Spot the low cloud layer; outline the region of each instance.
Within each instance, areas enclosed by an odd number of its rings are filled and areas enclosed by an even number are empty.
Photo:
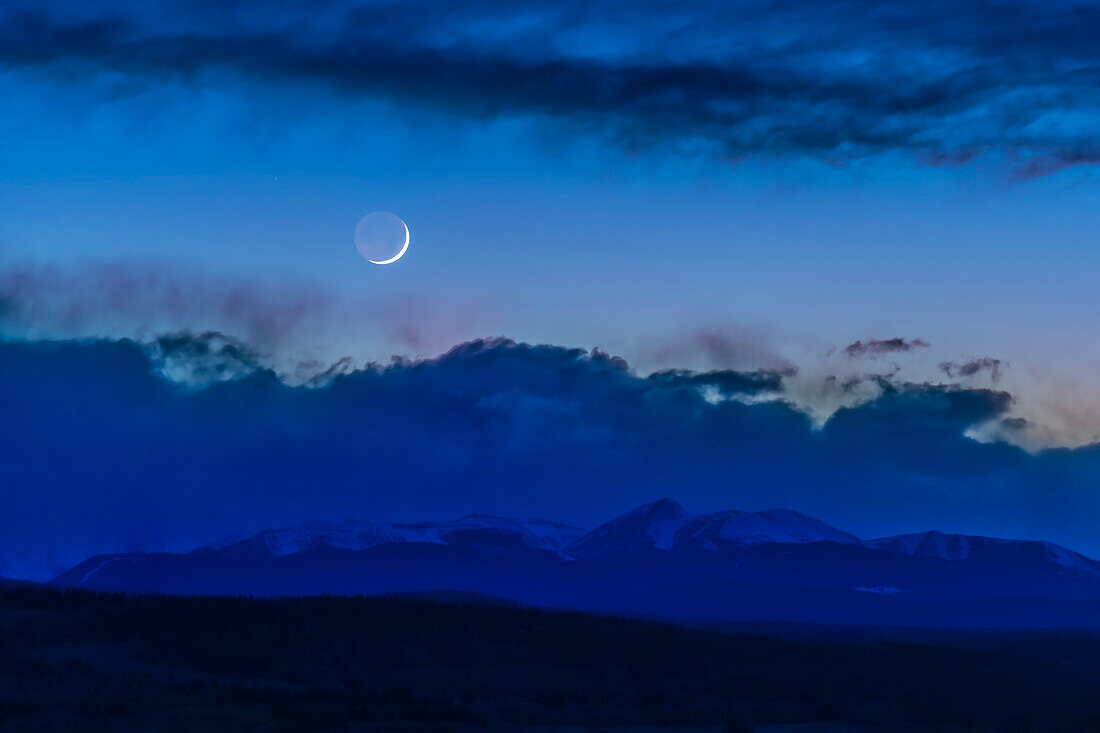
[[[356,368],[344,363],[315,386],[289,386],[268,369],[248,367],[252,356],[228,339],[209,333],[198,338],[179,335],[144,344],[126,341],[0,341],[0,479],[7,503],[0,517],[0,560],[44,574],[91,552],[134,546],[183,546],[239,530],[254,530],[315,517],[399,519],[456,516],[472,511],[543,516],[584,525],[656,496],[673,495],[694,509],[792,507],[866,536],[930,528],[1049,539],[1099,555],[1094,528],[1100,513],[1100,451],[1091,448],[1030,454],[1004,443],[980,443],[965,436],[972,426],[1003,423],[1013,400],[999,390],[907,383],[880,377],[878,397],[837,411],[821,429],[782,398],[788,376],[781,372],[666,372],[639,376],[621,359],[596,351],[491,340],[465,343],[437,358]],[[183,369],[214,370],[227,368],[203,387],[183,385],[166,377]]]
[[[472,119],[537,118],[574,132],[596,132],[632,151],[656,147],[688,152],[701,150],[724,159],[800,155],[836,162],[883,154],[901,154],[931,166],[959,166],[990,156],[1009,163],[1020,178],[1044,175],[1065,167],[1100,163],[1096,136],[1100,9],[1091,3],[1031,0],[869,4],[852,0],[743,0],[733,3],[590,3],[531,0],[505,4],[476,1],[457,4],[327,1],[315,3],[131,3],[72,4],[17,0],[0,8],[0,65],[11,70],[33,69],[67,83],[100,72],[150,84],[168,80],[197,84],[250,82],[318,85],[348,97],[374,98]]]
[[[15,265],[0,268],[0,336],[21,339],[131,339],[145,347],[160,373],[179,383],[199,386],[264,371],[292,385],[319,385],[368,361],[430,357],[444,352],[454,344],[497,329],[485,326],[477,308],[452,301],[441,307],[437,297],[337,297],[298,279],[264,284],[248,279],[206,276],[168,267],[90,261],[78,267]],[[876,399],[893,381],[940,382],[970,386],[999,386],[1008,362],[988,357],[944,361],[920,359],[931,345],[921,338],[868,338],[822,355],[819,343],[793,339],[767,327],[725,323],[683,329],[674,336],[649,335],[633,345],[621,343],[637,373],[686,380],[714,399],[782,399],[810,416],[818,427],[837,410]],[[1006,440],[1029,449],[1095,443],[1098,427],[1080,400],[1050,400],[1059,382],[1040,390],[1028,383],[1026,397],[1046,397],[1012,416],[1029,418],[1027,429],[985,429],[979,433],[986,440]]]

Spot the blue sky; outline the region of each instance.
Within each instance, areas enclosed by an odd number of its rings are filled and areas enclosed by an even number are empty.
[[[345,316],[289,340],[299,353],[329,361],[349,353],[361,359],[436,353],[463,339],[503,334],[532,341],[597,346],[625,355],[640,366],[759,366],[761,348],[748,348],[735,364],[701,362],[689,352],[654,361],[646,345],[696,330],[748,331],[767,353],[806,365],[858,338],[919,337],[933,343],[932,374],[939,360],[991,356],[1010,362],[1006,385],[1029,385],[1018,409],[1052,424],[1058,435],[1036,441],[1077,444],[1092,440],[1100,428],[1063,405],[1100,406],[1086,379],[1100,360],[1100,347],[1080,340],[1078,324],[1097,315],[1093,273],[1100,268],[1095,175],[1080,166],[1020,182],[1003,162],[931,168],[897,150],[830,165],[810,155],[748,157],[739,163],[658,149],[631,154],[593,133],[560,130],[551,119],[477,119],[297,88],[237,81],[198,87],[175,81],[141,84],[128,95],[108,98],[84,85],[17,68],[3,77],[4,98],[15,101],[0,140],[0,263],[9,268],[56,267],[77,276],[91,265],[107,263],[189,278],[218,278],[273,290],[306,290],[341,304]],[[399,267],[375,268],[357,258],[350,235],[358,218],[375,208],[398,212],[412,228],[412,248]],[[85,324],[82,334],[124,334],[159,326],[154,309]],[[196,313],[181,315],[163,327],[238,331],[239,324],[204,320]],[[1083,394],[1070,401],[1034,384],[1049,379]],[[927,366],[909,360],[900,365],[927,379]],[[48,333],[67,334],[57,323],[38,323]],[[412,322],[416,338],[394,338]],[[396,330],[378,323],[400,319]]]
[[[664,368],[782,371],[784,397],[820,425],[833,410],[879,398],[882,380],[1008,392],[1013,400],[964,432],[983,441],[1005,440],[1030,450],[1092,444],[1100,436],[1099,343],[1086,335],[1100,313],[1095,273],[1100,271],[1100,145],[1097,141],[1100,11],[1088,3],[867,3],[857,0],[696,3],[465,2],[452,4],[363,2],[69,3],[15,1],[0,9],[0,326],[8,336],[33,339],[134,337],[151,344],[161,333],[217,330],[248,345],[293,383],[346,355],[366,361],[437,355],[463,340],[502,335],[529,342],[602,349],[627,358],[640,375]],[[393,266],[371,267],[356,254],[351,235],[360,216],[382,208],[403,217],[412,231],[409,254]],[[929,345],[850,356],[847,345],[896,337]]]
[[[167,3],[140,9],[126,3],[10,3],[0,44],[0,89],[6,102],[0,133],[0,267],[67,269],[69,280],[100,264],[255,290],[309,292],[309,298],[338,304],[277,347],[323,360],[435,354],[464,339],[490,335],[611,349],[646,369],[667,366],[750,366],[783,359],[808,367],[855,339],[904,337],[929,340],[928,359],[894,364],[926,380],[941,360],[1000,358],[1022,414],[1041,417],[1053,433],[1032,438],[1035,445],[1088,443],[1100,433],[1088,416],[1100,403],[1086,381],[1100,361],[1100,348],[1079,337],[1079,324],[1099,315],[1093,275],[1100,263],[1097,175],[1094,6],[1074,3],[865,4],[854,0],[717,3],[524,3],[398,4],[337,0],[321,3]],[[52,335],[131,335],[151,330],[220,328],[252,340],[250,329],[196,312],[165,316],[149,300],[130,313],[103,318],[85,303],[68,309],[87,315],[79,327],[33,316],[7,324],[10,331]],[[357,259],[350,235],[359,217],[376,208],[394,211],[410,223],[413,244],[401,267],[373,268]],[[714,364],[654,343],[717,330],[752,335],[733,364]]]

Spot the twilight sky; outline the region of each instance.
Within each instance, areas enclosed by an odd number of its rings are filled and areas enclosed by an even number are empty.
[[[354,2],[348,0],[91,3],[9,0],[0,14],[0,330],[32,353],[39,340],[82,339],[92,351],[132,337],[145,369],[189,388],[270,369],[291,386],[305,383],[346,355],[345,372],[392,357],[431,358],[471,339],[498,336],[622,355],[638,380],[661,368],[780,375],[783,387],[731,392],[737,400],[806,417],[812,436],[835,410],[879,405],[878,400],[948,389],[986,405],[950,422],[953,439],[1044,467],[1028,490],[1021,469],[991,468],[980,490],[960,479],[946,491],[942,456],[916,471],[937,487],[925,520],[962,529],[1037,534],[1083,546],[1098,517],[1094,470],[1062,467],[1061,460],[1088,462],[1100,432],[1100,341],[1088,335],[1100,312],[1095,273],[1100,272],[1100,10],[1093,3],[810,0],[699,2]],[[701,509],[789,504],[855,530],[905,530],[885,502],[855,512],[842,499],[716,487],[716,462],[687,490],[662,490]],[[396,212],[409,224],[413,243],[403,261],[380,269],[361,260],[351,240],[356,221],[377,208]],[[455,511],[531,510],[555,519],[582,521],[657,495],[608,489],[597,510],[544,498],[505,502],[490,479],[482,499],[452,502]],[[332,499],[316,513],[362,515],[376,511],[414,520],[417,504]],[[224,333],[217,349],[167,348],[165,334]],[[243,523],[232,517],[176,532],[192,538]],[[263,521],[286,521],[307,512],[289,499]],[[548,405],[518,401],[525,420]],[[56,480],[30,471],[22,479],[38,487]],[[1033,498],[1050,487],[1057,463],[1058,497]],[[1069,512],[1087,524],[1062,527]]]

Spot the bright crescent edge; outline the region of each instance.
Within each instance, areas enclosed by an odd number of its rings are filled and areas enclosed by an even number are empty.
[[[401,250],[393,257],[389,259],[380,261],[368,260],[368,262],[378,265],[384,265],[393,263],[400,259],[405,253],[409,245],[410,239],[410,233],[407,225],[402,220],[402,223],[406,231],[406,236],[404,244]]]

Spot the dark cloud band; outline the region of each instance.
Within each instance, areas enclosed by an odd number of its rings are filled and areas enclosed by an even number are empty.
[[[909,352],[915,349],[928,347],[929,343],[921,339],[908,340],[898,337],[887,339],[870,339],[865,342],[858,340],[844,348],[844,352],[849,358],[854,358],[892,353]]]
[[[984,372],[988,373],[990,378],[995,382],[1000,380],[1004,364],[1002,360],[989,357],[980,357],[961,362],[943,362],[939,364],[939,369],[949,377],[969,378]]]
[[[0,12],[0,63],[10,68],[32,67],[68,78],[91,70],[108,70],[151,80],[170,78],[209,84],[235,78],[321,83],[340,94],[379,97],[468,117],[533,116],[600,132],[631,148],[668,145],[734,159],[754,155],[807,155],[835,161],[899,151],[933,165],[958,165],[988,153],[1016,160],[1020,176],[1042,175],[1066,166],[1100,162],[1100,147],[1093,132],[1100,118],[1094,91],[1100,83],[1100,9],[1091,4],[1022,2],[898,3],[871,5],[855,0],[701,3],[681,7],[658,3],[464,3],[441,10],[436,3],[357,3],[348,1],[310,5],[258,3],[85,6],[16,2]]]

